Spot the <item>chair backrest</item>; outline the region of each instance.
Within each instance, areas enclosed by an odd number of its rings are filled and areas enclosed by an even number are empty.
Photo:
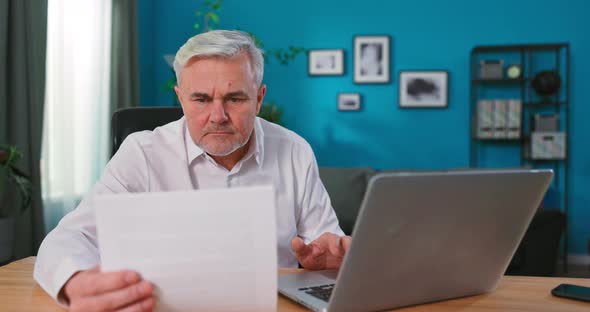
[[[152,130],[159,126],[161,126],[173,121],[180,119],[183,115],[182,107],[137,107],[133,108],[128,108],[119,110],[114,113],[111,120],[112,146],[112,152],[111,156],[116,153],[124,139],[130,134],[134,132],[146,130]]]

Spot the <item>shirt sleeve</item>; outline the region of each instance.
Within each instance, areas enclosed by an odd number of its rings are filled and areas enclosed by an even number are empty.
[[[46,292],[60,304],[65,305],[62,299],[57,297],[61,289],[73,274],[79,271],[88,269],[100,263],[100,258],[97,241],[95,217],[93,208],[89,200],[94,196],[102,194],[125,193],[147,191],[149,180],[146,158],[137,138],[137,134],[132,134],[126,138],[117,152],[106,166],[100,179],[75,209],[62,218],[58,225],[44,239],[39,249],[34,269],[33,277]]]
[[[304,173],[303,188],[300,211],[300,215],[297,224],[297,228],[298,234],[304,241],[307,244],[319,237],[322,234],[328,232],[341,236],[345,235],[339,225],[337,217],[333,208],[328,194],[319,176],[319,171],[316,159],[310,146],[306,145],[302,150],[300,169]]]

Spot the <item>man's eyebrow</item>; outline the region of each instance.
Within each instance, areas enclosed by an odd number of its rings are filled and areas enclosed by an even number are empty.
[[[198,92],[194,92],[190,94],[190,97],[193,98],[212,98],[206,93]]]
[[[225,99],[233,97],[244,97],[248,98],[249,97],[247,93],[243,91],[233,91],[235,92],[230,92],[225,95],[224,97]]]

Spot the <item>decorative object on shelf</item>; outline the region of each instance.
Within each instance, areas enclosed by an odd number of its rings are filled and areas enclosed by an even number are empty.
[[[519,139],[521,136],[521,125],[522,103],[520,99],[480,99],[477,105],[477,131],[476,135],[478,139]]]
[[[399,105],[403,108],[445,108],[448,104],[448,71],[400,71],[399,84]]]
[[[544,132],[554,132],[559,131],[559,114],[535,114],[533,118],[534,118],[534,123],[533,121],[532,127],[533,131]]]
[[[479,79],[503,79],[504,64],[504,60],[481,60],[479,67]]]
[[[562,160],[566,158],[566,132],[546,132],[536,131],[531,133],[531,158],[537,160],[553,160],[557,159]]]
[[[512,64],[508,66],[506,72],[506,76],[510,79],[518,79],[522,78],[522,69],[520,64]]]
[[[507,129],[507,139],[519,139],[521,136],[521,131],[522,101],[519,99],[509,99],[508,102],[508,106]]]
[[[361,106],[361,97],[360,93],[339,93],[338,96],[338,110],[341,111],[359,111]]]
[[[537,73],[533,79],[531,83],[532,87],[539,96],[551,96],[556,94],[559,90],[561,86],[561,79],[559,75],[556,71],[542,71]]]
[[[508,101],[503,99],[497,99],[493,101],[493,112],[494,110],[493,119],[493,137],[497,139],[503,139],[507,137],[507,125],[508,105]]]
[[[485,100],[483,99],[478,101],[477,110],[477,138],[482,139],[486,139],[493,138],[493,112],[494,104],[492,100]]]
[[[340,49],[328,50],[308,50],[308,74],[314,76],[340,75],[344,75],[344,50]]]
[[[354,83],[390,83],[390,37],[386,35],[381,35],[379,36],[354,36]]]

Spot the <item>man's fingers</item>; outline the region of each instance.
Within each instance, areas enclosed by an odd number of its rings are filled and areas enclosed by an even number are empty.
[[[116,311],[119,312],[130,312],[149,311],[153,311],[154,307],[155,307],[156,301],[154,297],[149,297],[137,302],[132,304],[122,309]]]
[[[292,240],[292,250],[297,253],[298,252],[302,250],[305,246],[305,245],[302,239],[298,237],[294,237]]]
[[[317,245],[312,243],[311,245],[310,243],[311,249],[311,257],[314,258],[321,256],[325,253],[326,250],[320,246]]]
[[[119,271],[115,272],[95,273],[89,276],[85,279],[81,288],[82,295],[98,295],[124,288],[130,285],[138,283],[141,279],[138,273],[131,271]]]
[[[297,258],[302,258],[309,254],[312,250],[310,245],[306,245],[301,238],[297,237],[295,237],[292,241],[292,250],[294,251]]]
[[[351,240],[351,236],[341,236],[331,233],[324,233],[308,245],[306,246],[301,238],[297,237],[292,240],[292,248],[298,260],[305,268],[312,269],[338,268],[345,254],[349,248]]]
[[[344,254],[345,253],[349,251],[347,250],[349,250],[352,238],[351,236],[344,236],[340,237],[340,247]]]
[[[327,248],[332,256],[338,257],[342,257],[344,255],[344,251],[341,246],[341,237],[335,236],[327,242]]]
[[[122,289],[96,296],[86,299],[88,304],[92,306],[95,310],[104,311],[117,310],[139,301],[146,299],[152,296],[153,289],[153,285],[145,280]]]

